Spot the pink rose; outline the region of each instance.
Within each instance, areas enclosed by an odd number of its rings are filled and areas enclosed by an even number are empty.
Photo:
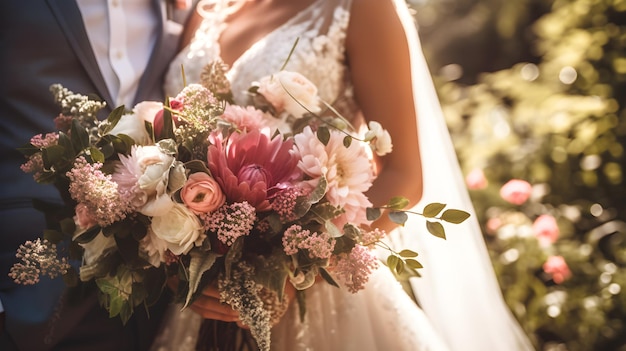
[[[533,222],[532,229],[534,234],[542,244],[549,244],[554,243],[558,239],[559,235],[559,228],[556,220],[553,216],[549,215],[541,215]]]
[[[551,256],[543,265],[543,270],[547,273],[551,275],[553,280],[556,284],[560,284],[571,277],[572,274],[567,264],[562,256]]]
[[[486,188],[488,184],[487,180],[482,169],[475,169],[467,175],[465,180],[467,185],[470,190],[480,190]]]
[[[76,213],[75,221],[78,226],[83,229],[88,229],[96,225],[97,223],[96,219],[93,217],[88,208],[84,203],[79,203],[75,209],[75,215]]]
[[[512,179],[502,186],[500,190],[500,196],[508,202],[516,205],[520,205],[527,201],[532,191],[532,186],[527,182],[523,180],[516,179]]]
[[[217,182],[212,177],[205,173],[201,172],[190,174],[180,194],[183,201],[190,210],[196,214],[209,213],[223,205],[225,201],[225,196]]]

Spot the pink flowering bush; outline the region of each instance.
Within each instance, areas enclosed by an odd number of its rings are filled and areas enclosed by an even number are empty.
[[[179,282],[174,299],[186,308],[208,284],[217,282],[222,300],[238,311],[262,350],[268,350],[274,305],[286,304],[285,300],[269,302],[261,297],[265,291],[282,298],[285,284],[292,284],[299,295],[322,278],[326,283],[356,292],[362,289],[379,262],[371,251],[387,234],[383,231],[365,228],[387,210],[392,220],[401,225],[406,198],[395,197],[383,208],[373,208],[365,193],[375,180],[371,151],[382,156],[392,150],[390,134],[375,122],[363,137],[347,129],[332,128],[333,111],[322,117],[315,86],[303,76],[284,72],[260,81],[262,86],[250,88],[250,106],[234,106],[229,94],[211,82],[226,82],[225,71],[216,66],[207,84],[190,84],[166,104],[143,102],[129,112],[117,107],[104,122],[94,118],[102,106],[58,86],[52,87],[58,102],[75,101],[79,106],[64,108],[58,124],[66,129],[34,138],[22,149],[27,159],[22,170],[32,173],[37,181],[54,183],[66,199],[71,215],[61,220],[61,230],[46,231],[50,240],[28,244],[19,252],[23,262],[16,265],[10,275],[21,283],[35,283],[41,274],[64,274],[69,282],[95,280],[109,314],[127,321],[133,310],[159,294],[167,279],[174,278]],[[410,250],[396,252],[388,248],[393,270],[414,270],[421,266]],[[58,241],[70,240],[72,258],[83,261],[77,273],[67,263],[67,257],[54,261]],[[458,224],[470,215],[463,211],[448,208],[440,220]],[[306,108],[297,103],[283,90],[291,88]],[[258,100],[278,104],[256,106]]]

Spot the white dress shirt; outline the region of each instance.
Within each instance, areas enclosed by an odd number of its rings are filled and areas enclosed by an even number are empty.
[[[127,109],[131,109],[141,77],[148,63],[157,38],[158,14],[152,3],[152,0],[76,0],[83,18],[86,30],[103,77],[116,106],[124,104]]]

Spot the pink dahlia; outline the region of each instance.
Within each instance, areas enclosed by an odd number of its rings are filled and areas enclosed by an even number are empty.
[[[218,133],[212,137],[214,143],[208,147],[208,163],[210,171],[223,190],[229,203],[246,201],[253,206],[260,212],[270,210],[271,206],[268,198],[276,191],[282,187],[282,183],[289,183],[298,178],[300,173],[297,167],[299,157],[294,147],[292,139],[283,140],[280,136],[272,138],[264,132],[257,130],[246,133],[235,133],[225,140]]]
[[[342,208],[345,212],[337,221],[339,226],[348,222],[358,225],[368,222],[364,210],[372,205],[364,193],[371,187],[374,177],[371,161],[361,143],[353,142],[348,148],[343,144],[344,134],[331,130],[330,139],[326,145],[320,141],[310,127],[306,127],[302,133],[297,134],[294,138],[302,159],[298,167],[316,182],[323,176],[327,179],[328,186],[325,198],[334,206]]]

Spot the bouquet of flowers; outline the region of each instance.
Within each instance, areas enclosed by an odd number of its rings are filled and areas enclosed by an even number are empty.
[[[56,121],[58,132],[35,136],[21,150],[28,158],[22,170],[33,174],[37,182],[57,185],[69,208],[58,217],[58,227],[46,230],[42,239],[24,244],[17,252],[20,259],[9,274],[18,282],[35,284],[40,274],[63,275],[68,283],[95,280],[103,307],[126,322],[136,307],[156,302],[172,277],[179,282],[173,295],[184,306],[189,306],[208,284],[218,284],[222,300],[238,311],[261,350],[269,350],[270,328],[286,309],[285,284],[293,284],[298,294],[312,286],[320,275],[328,283],[355,292],[362,289],[378,259],[370,251],[386,234],[367,225],[386,211],[395,223],[405,223],[407,199],[395,196],[386,206],[374,209],[365,194],[375,179],[372,154],[383,155],[392,150],[390,136],[377,122],[370,122],[368,131],[358,134],[333,108],[318,98],[316,86],[297,72],[280,71],[250,86],[248,106],[235,105],[223,64],[217,62],[206,67],[201,84],[190,84],[168,102],[142,102],[127,112],[122,105],[101,121],[95,116],[105,105],[56,85],[50,88],[62,110]],[[460,224],[469,214],[436,203],[426,206],[422,215],[435,220],[426,221],[428,230],[436,236],[445,236],[440,220]],[[420,268],[416,252],[391,250],[387,263],[395,272]],[[59,253],[55,244],[69,238],[72,244]],[[82,261],[78,273],[69,264],[68,258]],[[305,313],[304,303],[300,303],[301,314]]]

